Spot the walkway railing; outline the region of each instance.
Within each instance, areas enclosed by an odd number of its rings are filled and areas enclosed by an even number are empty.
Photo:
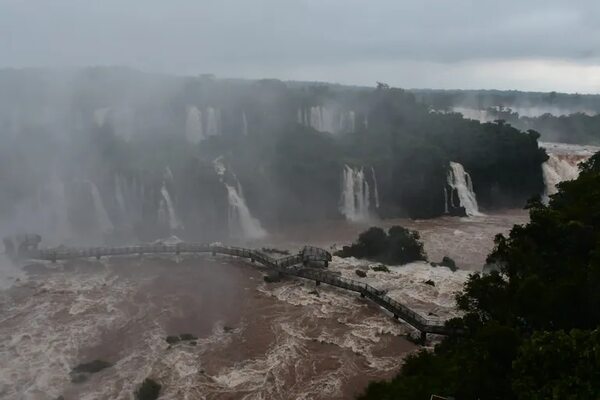
[[[331,255],[324,250],[311,247],[306,247],[297,254],[277,259],[271,257],[260,251],[237,247],[207,244],[183,243],[173,244],[153,244],[118,247],[64,248],[42,249],[31,249],[26,253],[26,258],[53,261],[81,258],[99,258],[108,256],[156,254],[205,253],[222,254],[249,259],[253,262],[257,262],[282,274],[294,276],[315,281],[317,285],[322,283],[359,293],[393,314],[396,319],[402,319],[424,334],[429,333],[447,335],[460,333],[441,324],[430,321],[402,304],[386,295],[384,291],[379,290],[367,284],[354,280],[345,278],[321,269],[304,267],[308,263],[322,262],[326,265],[331,259]]]

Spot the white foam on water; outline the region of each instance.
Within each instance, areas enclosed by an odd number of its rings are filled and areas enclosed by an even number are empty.
[[[458,315],[456,309],[455,294],[461,290],[472,271],[458,270],[454,272],[445,267],[432,267],[428,262],[415,262],[400,266],[393,266],[389,267],[390,272],[375,271],[371,268],[380,264],[353,258],[342,258],[334,256],[330,266],[331,270],[339,272],[344,277],[366,283],[378,289],[387,291],[387,295],[414,310],[422,314],[424,318],[436,319],[435,316],[428,316],[430,312],[443,319],[450,318]],[[366,270],[367,278],[361,278],[356,275],[356,269]],[[435,286],[424,284],[429,280],[433,281]]]
[[[120,313],[115,305],[119,298],[110,295],[117,292],[121,296],[127,296],[131,288],[124,282],[114,281],[105,270],[101,269],[94,272],[70,276],[74,272],[52,274],[31,278],[21,285],[21,290],[32,291],[31,295],[16,304],[9,296],[3,296],[0,318],[0,337],[6,338],[0,345],[0,393],[3,399],[12,400],[29,399],[33,400],[55,398],[62,394],[62,389],[69,385],[69,372],[73,366],[81,361],[76,359],[79,348],[92,345],[97,341],[104,330],[128,322],[124,314]],[[107,287],[112,288],[107,294]]]

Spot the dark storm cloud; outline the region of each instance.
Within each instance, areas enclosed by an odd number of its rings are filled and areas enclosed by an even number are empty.
[[[0,0],[0,66],[128,65],[154,71],[185,73],[213,72],[220,76],[271,76],[292,79],[334,80],[370,84],[376,78],[408,86],[469,86],[496,87],[525,84],[529,88],[561,86],[566,90],[600,91],[600,83],[595,77],[600,57],[600,4],[596,1],[528,1],[364,0],[170,0],[103,0],[91,1],[69,0]],[[527,71],[513,71],[509,68],[503,76],[497,76],[497,67],[513,60],[520,69],[527,66],[540,71],[530,80]],[[581,77],[571,83],[554,82],[554,76],[574,72]],[[473,77],[471,69],[489,70],[489,76]]]

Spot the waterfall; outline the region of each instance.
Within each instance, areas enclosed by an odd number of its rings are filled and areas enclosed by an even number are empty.
[[[461,164],[456,162],[450,162],[450,168],[447,180],[448,184],[452,189],[451,197],[453,196],[453,192],[456,191],[460,202],[460,206],[464,207],[465,211],[468,216],[477,216],[482,215],[479,211],[475,193],[474,192],[470,175],[466,172]]]
[[[165,183],[163,182],[160,192],[162,197],[160,202],[159,209],[159,221],[164,224],[169,226],[169,229],[172,231],[177,230],[183,228],[183,227],[176,214],[173,203]]]
[[[340,116],[338,131],[343,132],[354,133],[355,131],[355,112],[353,111],[349,111],[347,112],[342,112]]]
[[[70,225],[68,219],[67,201],[64,183],[55,175],[51,179],[48,185],[43,188],[39,197],[38,204],[40,208],[38,209],[39,215],[35,212],[29,216],[36,220],[33,224],[42,226],[36,227],[35,231],[52,237],[52,239],[63,240],[70,237]]]
[[[380,207],[379,198],[378,187],[377,180],[375,172],[374,167],[371,167],[372,176],[374,188],[374,195],[375,203],[375,207],[378,208]]]
[[[93,110],[93,120],[95,124],[99,127],[103,127],[106,122],[109,111],[110,113],[110,108],[108,107],[104,107],[106,108],[101,108]]]
[[[204,132],[202,122],[202,112],[195,106],[190,106],[187,111],[186,124],[185,129],[186,137],[190,142],[195,144],[198,143],[204,139]]]
[[[206,120],[207,118],[206,125],[206,136],[214,136],[220,134],[220,111],[212,107],[208,107],[206,111],[207,115]]]
[[[445,204],[444,202],[445,208],[445,214],[449,214],[449,207],[448,202],[449,204],[448,196],[448,192],[446,187],[444,185],[443,192],[444,190],[444,194]]]
[[[249,239],[259,239],[266,236],[266,232],[262,227],[257,219],[252,216],[247,206],[244,198],[237,188],[228,184],[224,184],[228,192],[228,198],[229,206],[228,219],[230,232],[234,233],[239,232],[242,237]]]
[[[340,211],[347,219],[354,222],[370,220],[369,208],[370,204],[370,193],[369,186],[365,178],[364,172],[363,168],[352,168],[345,164],[343,175],[343,184],[341,200],[341,206]]]
[[[311,127],[315,130],[321,132],[325,132],[334,134],[342,132],[355,132],[355,115],[354,111],[342,111],[323,106],[312,106],[308,108],[299,108],[297,111],[297,122],[302,125]]]
[[[580,173],[577,165],[577,161],[571,164],[567,158],[561,158],[554,154],[548,154],[549,158],[546,162],[542,164],[543,176],[545,187],[544,200],[548,201],[549,197],[557,192],[557,184],[563,181],[572,180],[576,179]]]
[[[100,193],[96,185],[92,181],[86,181],[89,186],[90,191],[92,198],[94,212],[98,226],[99,231],[102,233],[107,233],[113,231],[113,225],[104,206]]]
[[[243,112],[242,113],[242,134],[245,136],[249,135],[248,134],[248,124],[246,115],[245,111]]]
[[[115,182],[115,196],[118,207],[123,217],[127,217],[127,206],[126,201],[124,195],[124,190],[121,175],[116,175],[114,180]]]
[[[310,126],[312,127],[316,130],[322,132],[322,119],[321,108],[317,106],[310,108]]]
[[[234,173],[230,172],[227,176],[228,171],[221,156],[213,161],[214,168],[221,181],[227,189],[229,206],[228,215],[228,226],[231,237],[240,237],[248,239],[259,239],[265,237],[267,233],[261,225],[259,220],[252,215],[246,203],[243,193],[241,184]],[[227,182],[228,178],[232,183]]]

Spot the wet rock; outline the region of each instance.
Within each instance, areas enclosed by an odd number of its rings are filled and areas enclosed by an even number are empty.
[[[365,278],[367,275],[368,274],[364,271],[359,269],[358,268],[355,272],[357,276],[362,277],[360,278]]]
[[[281,278],[279,274],[268,274],[270,275],[265,275],[264,278],[263,278],[265,282],[269,283],[273,283],[280,282],[281,280]]]
[[[87,363],[83,363],[78,365],[71,370],[70,374],[71,378],[71,382],[76,383],[81,383],[87,381],[91,375],[111,366],[112,364],[108,362],[101,360],[94,360]]]
[[[453,271],[453,272],[457,270],[458,269],[454,260],[447,256],[444,256],[441,262],[437,263],[433,262],[429,264],[434,267],[441,266],[446,267]]]
[[[180,342],[180,340],[179,336],[167,336],[166,338],[166,342],[171,345],[175,344]]]
[[[101,360],[97,359],[87,363],[83,363],[78,365],[72,369],[71,373],[75,374],[84,373],[90,374],[98,372],[102,370],[111,366],[111,363]]]
[[[435,286],[435,282],[431,280],[428,280],[424,282],[426,284],[431,286]]]
[[[158,399],[162,386],[158,383],[152,379],[146,378],[140,386],[135,393],[135,400],[154,400]]]
[[[312,290],[308,292],[310,293],[308,294],[314,295],[318,297],[320,297],[320,295],[318,291],[316,290]]]
[[[88,380],[90,374],[80,373],[82,374],[71,374],[71,382],[76,384],[81,383],[82,383]]]
[[[179,338],[180,338],[181,341],[191,341],[199,339],[197,337],[193,335],[188,333],[183,333],[185,334],[180,334]]]

